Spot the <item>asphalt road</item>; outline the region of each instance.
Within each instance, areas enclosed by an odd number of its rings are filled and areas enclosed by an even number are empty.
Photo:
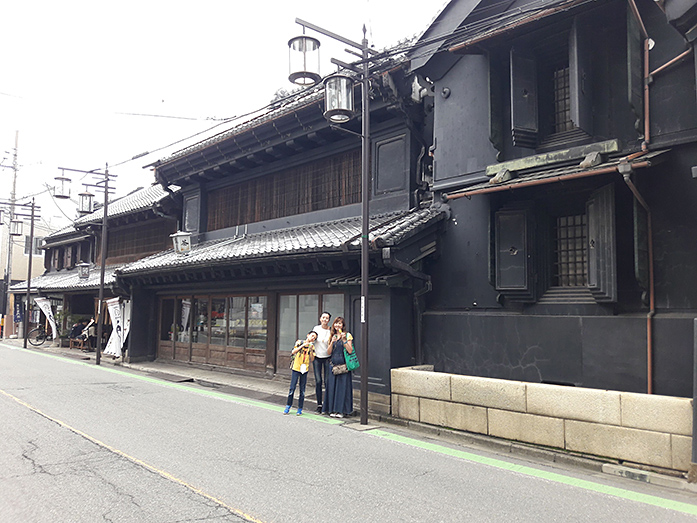
[[[534,521],[606,521],[665,522],[697,520],[697,495],[575,469],[563,469],[445,443],[388,427],[358,430],[359,425],[310,414],[282,416],[282,406],[224,394],[192,384],[176,384],[109,367],[102,367],[0,344],[0,522],[185,521],[341,522]]]

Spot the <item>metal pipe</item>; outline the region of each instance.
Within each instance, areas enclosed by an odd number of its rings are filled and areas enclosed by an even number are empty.
[[[361,256],[361,369],[360,425],[367,425],[368,421],[369,347],[369,333],[367,320],[369,305],[369,208],[370,150],[369,66],[367,61],[363,63],[362,86],[362,213]],[[369,59],[369,52],[368,41],[366,37],[366,28],[364,24],[363,28],[362,53],[364,60]]]
[[[648,37],[644,41],[644,140],[642,144],[642,150],[647,150],[650,142],[650,117],[649,94],[649,41]],[[643,23],[639,17],[640,22],[643,27]]]
[[[474,195],[490,193],[516,189],[522,187],[527,187],[552,183],[610,173],[619,172],[618,166],[614,166],[605,168],[565,175],[551,177],[547,178],[528,181],[510,185],[489,187],[468,192],[462,192],[444,196],[446,200],[452,200],[464,197],[469,197]],[[651,166],[647,160],[642,162],[637,162],[632,164],[632,168],[641,168]]]
[[[29,253],[26,295],[26,309],[23,321],[23,329],[24,333],[23,346],[26,350],[27,347],[28,333],[28,318],[30,311],[30,305],[31,301],[30,297],[31,287],[31,277],[34,245],[33,245],[35,214],[35,199],[32,197],[31,210],[30,237],[29,246]],[[57,338],[58,334],[54,331],[53,336],[54,342]]]
[[[693,48],[689,48],[689,49],[667,62],[650,73],[651,77],[667,69],[671,66],[675,64],[685,58],[693,52]]]
[[[104,175],[104,199],[103,212],[101,242],[100,263],[100,282],[98,304],[97,343],[96,352],[96,364],[100,366],[102,344],[103,324],[103,310],[104,288],[107,239],[107,222],[108,210],[109,178],[108,165],[107,163]]]
[[[653,391],[653,327],[653,319],[655,315],[654,265],[653,258],[652,219],[650,208],[634,184],[631,179],[631,169],[629,172],[623,173],[623,178],[625,182],[634,196],[647,213],[648,229],[647,227],[648,241],[649,273],[649,311],[647,315],[647,393],[652,395]]]

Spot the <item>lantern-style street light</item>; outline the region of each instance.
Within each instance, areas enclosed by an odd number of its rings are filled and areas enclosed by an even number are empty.
[[[18,219],[12,219],[10,222],[10,235],[13,236],[22,236],[23,232],[23,221]],[[15,216],[17,215],[16,213]]]
[[[107,164],[103,173],[96,169],[88,171],[64,168],[59,168],[62,172],[66,171],[70,171],[88,174],[92,174],[97,181],[93,184],[83,184],[85,188],[90,187],[96,188],[104,192],[103,213],[101,232],[100,263],[100,279],[98,303],[97,328],[96,364],[100,366],[101,357],[103,325],[104,321],[103,312],[105,269],[106,264],[108,207],[108,196],[113,189],[108,182],[117,176],[109,173]]]
[[[363,40],[358,43],[303,20],[296,18],[296,23],[305,28],[310,29],[347,45],[359,51],[362,58],[360,67],[356,67],[331,58],[332,63],[359,73],[361,77],[362,93],[361,115],[362,119],[362,181],[361,188],[362,208],[361,219],[362,223],[361,242],[361,350],[360,423],[366,426],[368,417],[368,377],[369,373],[368,358],[368,339],[369,255],[368,238],[369,234],[370,126],[369,87],[369,68],[370,56],[376,52],[369,48],[365,26],[363,26]],[[351,77],[338,74],[325,79],[325,118],[332,123],[343,123],[349,121],[355,114],[353,103],[353,89],[354,83]],[[314,77],[301,70],[290,73],[289,81],[302,85],[313,85],[308,80]],[[312,53],[319,50],[319,41],[315,47],[298,45],[296,51],[305,55],[302,60],[297,59],[295,63],[307,64]],[[297,39],[292,39],[289,44]]]
[[[192,232],[178,231],[170,236],[173,241],[174,250],[179,254],[188,254],[191,249],[191,240]]]
[[[291,82],[300,85],[310,86],[314,85],[320,81],[319,66],[320,58],[319,53],[320,43],[318,39],[303,35],[290,39],[288,43],[289,49],[289,78]]]
[[[80,262],[82,263],[77,264],[78,271],[78,275],[80,280],[86,280],[89,278],[90,270],[90,264],[85,262]]]
[[[54,193],[54,197],[58,199],[70,199],[70,187],[71,179],[67,177],[63,174],[54,178],[55,182]]]
[[[89,214],[94,211],[93,204],[94,196],[85,186],[84,191],[78,194],[78,213],[82,216]]]

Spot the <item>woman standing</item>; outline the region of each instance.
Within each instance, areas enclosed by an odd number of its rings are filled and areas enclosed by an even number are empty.
[[[328,376],[331,372],[330,369],[329,346],[331,331],[329,324],[331,316],[326,310],[319,318],[320,324],[314,327],[313,331],[317,333],[317,339],[315,343],[315,359],[313,363],[316,392],[317,412],[322,412],[323,402],[323,383],[326,389],[328,381]]]
[[[327,395],[323,408],[323,413],[329,413],[333,417],[342,418],[351,414],[353,410],[352,373],[345,368],[344,348],[349,354],[354,351],[352,334],[345,332],[345,323],[343,317],[337,317],[332,325],[329,351],[330,355],[330,364],[332,368],[327,384]],[[335,374],[336,369],[344,372]]]

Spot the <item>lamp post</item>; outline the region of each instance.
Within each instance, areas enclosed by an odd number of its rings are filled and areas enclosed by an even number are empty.
[[[23,320],[23,347],[27,349],[28,331],[28,321],[30,312],[31,296],[31,282],[34,246],[34,231],[35,219],[39,217],[35,213],[41,209],[36,206],[34,198],[32,198],[31,203],[21,204],[13,201],[7,202],[1,201],[0,205],[9,206],[14,217],[10,222],[10,236],[23,236],[23,222],[16,217],[24,217],[30,219],[29,254],[26,286],[26,297],[25,312]],[[53,332],[54,340],[59,333]]]
[[[107,243],[108,197],[111,189],[109,183],[111,179],[116,178],[116,175],[110,174],[108,168],[108,163],[103,173],[96,169],[89,171],[75,169],[59,168],[62,172],[69,171],[93,175],[97,181],[92,184],[82,183],[86,187],[93,187],[104,192],[103,211],[101,230],[100,265],[100,279],[98,303],[97,326],[96,364],[100,366],[102,345],[103,323],[102,313],[103,309],[105,272]],[[80,202],[82,211],[82,204],[89,201],[91,206],[91,198],[89,193],[82,193]]]
[[[360,423],[366,426],[368,418],[368,378],[369,372],[368,353],[368,343],[369,257],[369,193],[370,167],[369,163],[370,143],[369,74],[370,55],[375,52],[369,48],[365,26],[363,26],[363,38],[360,44],[310,23],[296,18],[296,23],[302,26],[345,44],[359,51],[362,58],[360,69],[332,58],[332,63],[360,73],[361,77],[362,104],[361,108],[362,126],[361,138],[362,148],[361,194],[362,204],[361,220],[362,224],[361,235],[361,375],[360,398]],[[353,103],[353,79],[344,75],[332,75],[325,80],[325,118],[333,123],[343,123],[348,121],[354,116]],[[289,47],[291,55],[295,48],[299,52],[319,52],[319,41],[303,35],[290,40]],[[318,72],[310,71],[304,75],[302,71],[290,74],[289,81],[301,85],[311,85],[317,82]],[[306,42],[311,39],[318,45],[292,45],[302,41]],[[309,64],[308,60],[301,60],[304,65]]]

